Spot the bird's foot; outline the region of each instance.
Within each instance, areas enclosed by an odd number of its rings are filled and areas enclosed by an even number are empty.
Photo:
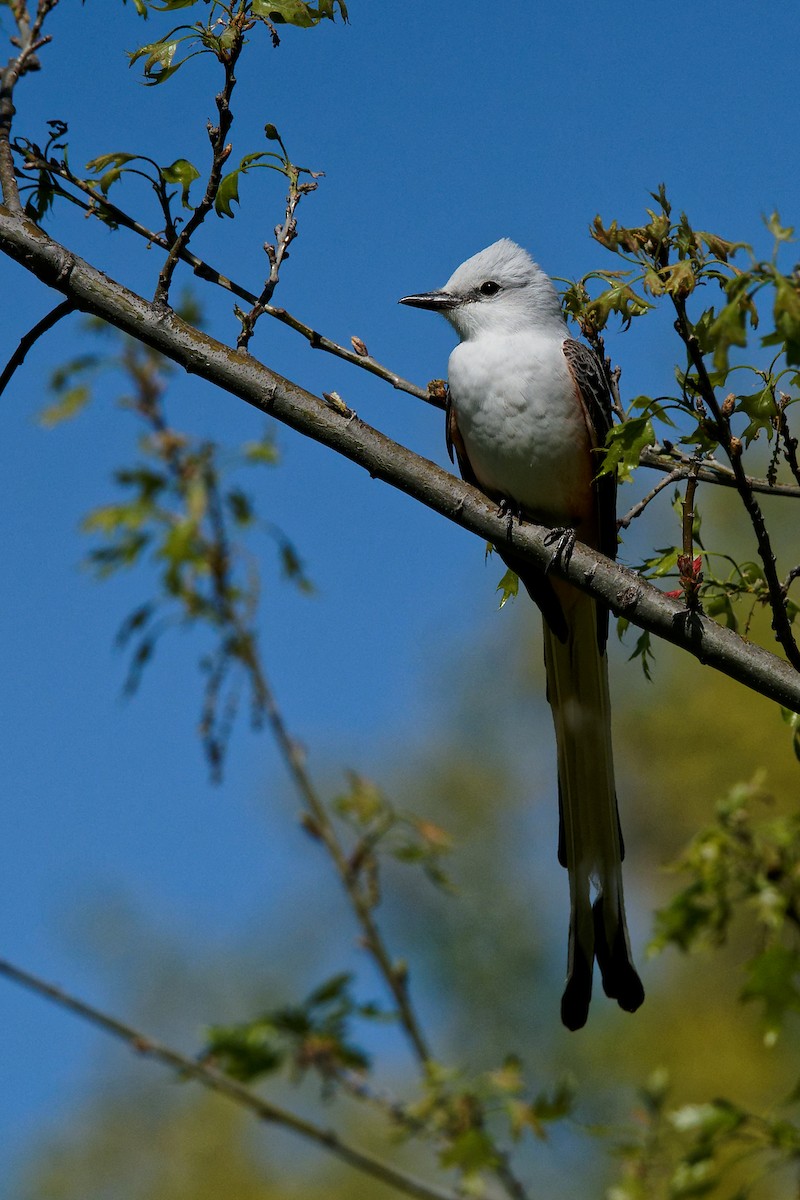
[[[515,518],[519,523],[523,518],[521,506],[511,498],[507,497],[502,497],[498,505],[498,515],[506,520],[507,526],[507,535],[510,539]]]
[[[554,564],[559,564],[564,567],[568,566],[573,552],[576,540],[576,534],[574,529],[570,527],[560,527],[551,530],[544,538],[545,545],[549,547],[555,545],[555,551],[544,573],[548,574]]]

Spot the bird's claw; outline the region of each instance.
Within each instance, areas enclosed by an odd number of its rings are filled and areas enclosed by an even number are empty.
[[[576,534],[574,529],[570,527],[559,527],[551,530],[544,538],[545,546],[555,545],[555,551],[545,570],[545,574],[549,573],[554,564],[559,564],[565,567],[569,565],[576,541]]]
[[[512,531],[514,518],[516,518],[518,522],[522,520],[522,509],[512,498],[504,497],[499,501],[498,508],[498,514],[501,518],[505,518],[507,525],[507,535],[510,539]]]

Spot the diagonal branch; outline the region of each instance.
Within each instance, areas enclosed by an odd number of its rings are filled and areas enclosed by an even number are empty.
[[[277,1105],[255,1093],[231,1077],[208,1064],[186,1056],[51,984],[5,960],[0,959],[0,974],[62,1007],[126,1043],[141,1055],[161,1063],[182,1077],[188,1077],[252,1112],[259,1120],[286,1128],[321,1147],[359,1171],[417,1200],[458,1200],[454,1194],[418,1179],[345,1141],[336,1133]]]
[[[40,337],[48,331],[64,317],[75,311],[76,305],[69,299],[60,303],[53,309],[22,337],[17,348],[11,356],[0,375],[0,396],[4,392],[15,372],[23,363],[28,352]]]
[[[261,667],[257,664],[258,684],[267,718],[280,751],[306,809],[308,822],[305,827],[324,844],[335,866],[362,930],[365,947],[374,960],[393,997],[400,1022],[419,1062],[423,1066],[430,1061],[429,1048],[410,998],[407,971],[392,960],[374,917],[371,904],[361,888],[338,838],[325,806],[317,792],[305,765],[303,751],[288,730],[271,688]]]
[[[728,457],[738,493],[748,514],[755,536],[769,593],[772,616],[772,629],[788,660],[796,669],[800,670],[800,654],[786,609],[785,598],[778,575],[775,558],[761,508],[747,481],[741,459],[741,442],[733,436],[729,418],[718,403],[714,387],[710,380],[697,336],[688,318],[684,299],[673,294],[673,301],[677,315],[676,328],[687,349],[691,361],[697,373],[699,394],[713,416],[720,443]]]
[[[58,194],[95,217],[100,209],[115,223],[135,233],[148,243],[157,245],[169,251],[172,244],[166,236],[147,227],[111,201],[89,183],[74,175],[65,164],[39,155],[31,147],[21,147],[16,142],[14,148],[25,154],[25,166],[47,172]],[[394,387],[443,410],[444,402],[436,393],[419,387],[382,364],[368,354],[360,354],[337,343],[282,308],[265,302],[263,312],[293,329],[306,339],[312,349],[321,349],[383,379]],[[183,245],[178,249],[178,257],[192,268],[197,277],[222,288],[253,306],[259,303],[259,297],[241,284],[231,279]],[[91,203],[86,203],[57,183],[56,178],[65,180],[90,198]]]
[[[693,654],[696,658],[796,712],[800,712],[800,674],[782,659],[699,614],[691,614],[631,571],[578,543],[570,559],[554,559],[545,528],[532,523],[509,522],[481,492],[385,436],[351,414],[346,415],[258,362],[185,323],[174,312],[155,306],[107,276],[53,240],[24,215],[15,214],[0,205],[0,248],[46,284],[62,292],[81,310],[97,316],[165,355],[189,372],[203,378],[299,432],[323,444],[462,527],[499,546],[510,545],[514,553],[541,570],[549,569],[607,604],[614,613]]]

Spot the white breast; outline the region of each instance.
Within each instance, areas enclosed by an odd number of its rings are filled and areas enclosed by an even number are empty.
[[[449,383],[458,425],[470,463],[482,487],[512,499],[550,524],[568,524],[572,521],[576,499],[584,496],[591,476],[590,442],[585,420],[562,348],[563,334],[549,331],[482,336],[460,343],[449,357]]]

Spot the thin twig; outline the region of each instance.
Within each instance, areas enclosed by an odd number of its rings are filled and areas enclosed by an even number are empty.
[[[681,471],[675,478],[688,478],[692,468],[693,456],[683,453],[671,444],[666,446],[657,445],[644,448],[640,454],[640,465],[659,470],[670,472],[676,470],[675,463],[682,464]],[[704,458],[697,471],[697,477],[699,481],[733,488],[737,488],[737,479],[731,469],[711,458]],[[767,480],[745,475],[744,479],[752,491],[777,497],[800,498],[800,486],[781,484],[772,484]]]
[[[4,392],[15,372],[23,363],[28,352],[40,337],[49,330],[64,317],[75,311],[75,304],[70,300],[65,300],[55,307],[21,338],[18,346],[8,361],[0,376],[0,396]]]
[[[327,337],[282,308],[264,304],[264,313],[286,325],[303,336],[313,349],[319,349],[338,357],[390,383],[393,388],[407,393],[440,409],[444,409],[444,401],[437,393],[424,389],[404,378],[369,355],[358,354]],[[62,187],[57,187],[58,194],[95,217],[99,208],[116,223],[135,233],[148,242],[169,251],[171,243],[165,236],[147,227],[109,200],[87,182],[74,175],[65,165],[39,156],[30,148],[16,147],[26,155],[26,165],[66,180],[92,199],[88,205]],[[179,251],[179,257],[191,267],[198,278],[227,290],[252,306],[259,302],[256,294],[207,263],[184,245]]]
[[[782,588],[784,595],[788,594],[788,592],[793,582],[798,578],[800,578],[800,565],[799,565],[792,568],[788,574]]]
[[[32,23],[27,5],[20,0],[15,0],[10,6],[18,31],[15,41],[19,48],[19,53],[11,58],[0,73],[0,187],[4,204],[13,212],[20,212],[22,207],[15,173],[11,143],[11,132],[15,110],[13,98],[16,85],[23,74],[40,66],[35,53],[51,40],[48,36],[42,36],[42,29],[45,18],[57,4],[59,0],[38,0],[36,13]]]
[[[694,554],[694,542],[695,496],[697,485],[697,463],[687,479],[685,494],[682,503],[682,542],[683,554],[692,559]]]
[[[786,415],[786,407],[790,397],[782,393],[777,418],[779,437],[784,446],[784,456],[795,479],[800,485],[800,465],[797,454],[798,448],[798,439],[791,435]]]
[[[235,68],[243,47],[247,15],[244,9],[232,17],[228,29],[233,32],[230,42],[219,54],[224,68],[224,85],[216,97],[218,121],[216,126],[209,122],[207,130],[212,149],[212,161],[205,192],[201,200],[171,246],[159,276],[154,298],[156,304],[167,304],[171,281],[182,250],[213,208],[219,191],[224,166],[230,155],[232,147],[226,140],[233,121],[230,102],[236,83]]]
[[[364,1077],[355,1071],[342,1071],[336,1073],[336,1080],[344,1090],[357,1099],[371,1105],[396,1124],[411,1134],[429,1137],[430,1132],[424,1120],[409,1113],[403,1104],[391,1096],[377,1091],[371,1087]],[[496,1159],[493,1169],[495,1175],[512,1200],[529,1200],[527,1191],[512,1169],[508,1154],[493,1142],[492,1149]]]
[[[618,529],[626,529],[634,519],[638,517],[655,497],[667,486],[684,478],[688,472],[688,468],[681,467],[673,470],[663,479],[658,482],[650,491],[621,518],[617,522]]]
[[[749,517],[755,535],[770,598],[773,631],[788,660],[796,670],[800,670],[800,653],[788,618],[771,542],[760,506],[747,482],[742,463],[741,442],[732,434],[729,418],[718,403],[715,390],[709,377],[697,337],[687,315],[684,298],[672,295],[677,317],[676,328],[687,349],[696,371],[699,394],[713,416],[717,428],[719,440],[729,460],[736,482],[736,486]]]
[[[383,379],[396,389],[408,393],[440,410],[444,410],[444,401],[438,394],[429,389],[424,389],[410,382],[381,364],[369,355],[363,356],[336,343],[316,331],[282,308],[266,305],[265,312],[305,337],[312,349],[321,349],[355,365]]]
[[[202,1061],[190,1058],[144,1034],[127,1024],[5,960],[0,959],[0,974],[40,995],[125,1042],[141,1055],[160,1062],[183,1077],[189,1077],[251,1111],[262,1121],[282,1126],[315,1143],[358,1170],[418,1200],[458,1200],[454,1194],[426,1183],[346,1142],[334,1131],[322,1127],[263,1098],[223,1072]]]
[[[307,770],[302,748],[289,733],[263,669],[258,667],[263,707],[282,755],[307,811],[306,830],[321,840],[331,856],[362,930],[365,946],[375,961],[394,999],[401,1024],[420,1063],[424,1065],[430,1060],[430,1052],[411,1001],[408,988],[408,976],[405,967],[393,962],[374,918],[369,900],[359,886],[322,800],[319,796]]]
[[[288,255],[288,248],[297,236],[297,222],[295,214],[302,196],[316,189],[317,185],[314,178],[303,183],[299,182],[300,168],[289,162],[285,147],[277,131],[272,128],[271,133],[280,145],[284,155],[284,166],[289,182],[284,221],[275,225],[276,244],[265,243],[264,248],[270,264],[270,270],[261,293],[249,312],[242,317],[242,328],[237,341],[237,348],[246,350],[254,333],[256,324],[270,302],[279,281],[281,265]]]

